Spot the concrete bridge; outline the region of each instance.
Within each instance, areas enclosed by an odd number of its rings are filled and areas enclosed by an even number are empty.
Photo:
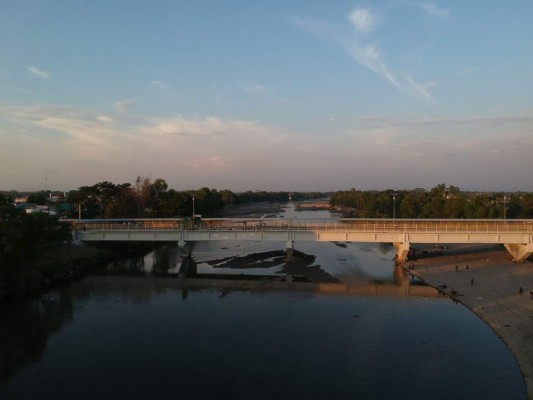
[[[405,219],[332,219],[236,218],[211,219],[121,219],[69,220],[73,226],[75,239],[85,242],[106,241],[156,241],[177,242],[188,256],[192,250],[191,243],[199,241],[276,241],[285,243],[288,257],[291,257],[295,242],[304,241],[392,243],[396,249],[398,262],[406,261],[411,244],[503,244],[516,262],[524,262],[533,252],[533,220]]]

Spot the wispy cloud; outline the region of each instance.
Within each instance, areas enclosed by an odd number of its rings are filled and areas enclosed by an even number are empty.
[[[406,76],[405,78],[406,80],[410,85],[413,90],[418,94],[430,101],[433,101],[432,97],[430,94],[428,89],[436,85],[437,83],[436,81],[432,81],[424,83],[419,83],[413,80],[410,76]]]
[[[514,124],[525,124],[533,126],[533,116],[523,115],[512,115],[508,116],[502,115],[475,116],[463,117],[431,117],[409,118],[397,118],[385,115],[378,115],[376,116],[362,116],[346,117],[330,118],[326,120],[330,122],[337,121],[350,121],[359,124],[378,126],[384,127],[411,126],[427,126],[450,125],[471,125],[489,127],[495,127]]]
[[[153,86],[161,90],[165,90],[165,91],[170,89],[170,86],[164,82],[160,80],[152,80],[151,82],[152,86]]]
[[[421,2],[417,4],[428,14],[434,16],[445,18],[449,16],[450,14],[449,10],[439,7],[434,3],[426,2]]]
[[[346,52],[354,58],[356,62],[372,71],[389,82],[399,91],[427,101],[434,102],[429,90],[438,83],[434,81],[420,83],[410,76],[400,74],[390,68],[382,49],[376,42],[372,41],[369,34],[376,29],[379,24],[379,15],[369,8],[356,8],[346,16],[351,25],[351,29],[309,17],[293,19],[293,24],[322,39],[330,39],[343,46]]]
[[[133,106],[135,102],[132,100],[121,100],[114,103],[114,105],[115,109],[120,112],[123,112],[129,109]]]
[[[98,116],[96,119],[99,121],[107,123],[111,123],[113,122],[113,118],[110,117],[105,115],[100,115],[102,116]]]
[[[348,16],[348,18],[351,22],[354,27],[356,32],[363,34],[366,34],[370,32],[375,29],[378,23],[378,18],[377,14],[373,12],[370,8],[355,8]]]
[[[37,77],[46,79],[50,78],[51,74],[48,72],[33,66],[31,66],[27,67],[27,69],[32,75]]]
[[[454,73],[454,76],[463,76],[468,75],[477,71],[479,69],[476,67],[469,67],[460,70]]]
[[[270,90],[265,87],[265,86],[258,84],[248,84],[243,86],[243,88],[246,93],[253,97],[261,97],[270,94]]]
[[[348,46],[347,47],[347,51],[356,61],[384,78],[394,85],[397,89],[401,89],[402,85],[389,69],[385,61],[381,51],[377,45],[371,44],[364,46],[359,45],[359,44],[355,42]]]
[[[290,132],[255,121],[223,118],[218,116],[202,117],[178,116],[162,118],[139,117],[134,119],[120,114],[108,115],[92,110],[54,105],[19,106],[0,102],[0,139],[4,145],[0,147],[0,159],[4,165],[24,165],[24,170],[36,170],[53,162],[62,173],[61,179],[65,188],[73,188],[104,180],[123,182],[133,178],[139,169],[169,179],[169,184],[178,189],[205,186],[238,190],[261,188],[304,188],[308,190],[323,190],[324,185],[332,185],[331,190],[355,183],[369,188],[387,184],[390,179],[411,176],[411,181],[402,181],[404,185],[423,186],[434,184],[435,176],[450,179],[456,184],[466,186],[483,177],[490,168],[515,171],[514,178],[521,182],[530,182],[529,172],[533,166],[531,157],[533,117],[529,114],[450,117],[437,116],[402,118],[386,115],[357,116],[341,118],[343,125],[333,127],[337,135],[319,134],[320,129],[333,126],[326,123],[313,134]],[[15,185],[19,178],[13,178],[11,168],[0,168],[0,179],[4,185]],[[368,164],[383,171],[368,176]],[[442,175],[443,171],[449,172],[457,167],[455,178]],[[390,170],[390,157],[400,161]],[[168,171],[180,171],[179,177],[175,177]],[[495,151],[499,151],[497,160],[490,157]],[[471,168],[472,165],[482,165],[488,168]],[[262,177],[258,185],[257,175]]]

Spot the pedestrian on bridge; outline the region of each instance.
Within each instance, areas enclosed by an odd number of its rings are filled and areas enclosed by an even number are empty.
[[[473,286],[474,284],[474,278],[472,278],[470,282],[470,285]]]

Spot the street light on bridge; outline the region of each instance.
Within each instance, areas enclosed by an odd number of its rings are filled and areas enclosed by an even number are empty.
[[[392,196],[393,198],[393,223],[395,226],[395,202],[397,194],[396,192],[393,192]]]
[[[503,200],[504,214],[503,213],[504,217],[504,221],[506,218],[506,201],[510,199],[510,194],[504,194]]]

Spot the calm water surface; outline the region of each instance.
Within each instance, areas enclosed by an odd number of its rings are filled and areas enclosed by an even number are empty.
[[[525,388],[515,360],[504,345],[488,327],[466,309],[444,297],[374,296],[349,296],[290,290],[267,291],[212,289],[181,290],[175,277],[146,276],[146,272],[176,271],[181,261],[172,247],[109,269],[136,273],[92,276],[50,292],[36,299],[5,305],[0,308],[0,399],[415,399],[525,399]],[[293,268],[329,282],[340,282],[356,285],[373,284],[377,278],[382,285],[394,285],[392,250],[385,246],[319,243],[296,244],[296,248],[310,257],[295,267],[279,261],[275,253],[283,245],[255,243],[213,243],[198,246],[194,251],[199,273],[248,274],[283,276]],[[251,254],[259,254],[255,261],[245,258]]]

